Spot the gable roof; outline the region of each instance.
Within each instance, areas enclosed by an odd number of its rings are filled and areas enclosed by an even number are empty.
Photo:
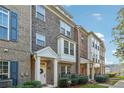
[[[37,56],[52,58],[58,58],[58,56],[54,50],[50,47],[49,46],[47,47],[42,49],[37,51],[38,52],[34,52],[38,55]]]

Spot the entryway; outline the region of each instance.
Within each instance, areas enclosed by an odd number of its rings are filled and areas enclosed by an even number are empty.
[[[45,62],[40,62],[40,77],[42,84],[46,84],[46,75],[47,63]]]
[[[58,72],[57,65],[58,67],[58,62],[57,60],[58,56],[50,47],[46,47],[46,48],[40,50],[36,52],[35,51],[34,59],[35,57],[35,62],[34,66],[35,65],[34,69],[35,71],[34,70],[35,75],[34,73],[35,77],[35,80],[42,81],[40,82],[44,85],[54,85],[52,86],[56,87],[58,83]]]

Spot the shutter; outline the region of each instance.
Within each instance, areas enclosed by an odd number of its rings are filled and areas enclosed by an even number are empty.
[[[18,62],[12,61],[10,64],[10,77],[12,80],[12,85],[15,85],[13,86],[17,85],[18,79]]]
[[[17,41],[18,31],[18,18],[16,13],[14,12],[10,12],[10,40],[16,42]]]

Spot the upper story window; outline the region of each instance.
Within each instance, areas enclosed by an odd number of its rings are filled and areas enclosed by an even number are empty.
[[[64,53],[67,54],[74,56],[74,44],[68,41],[64,40]]]
[[[65,54],[69,54],[69,42],[64,40],[64,52]]]
[[[17,14],[16,13],[12,11],[8,11],[7,9],[0,7],[0,39],[5,40],[17,41],[17,33],[18,29],[17,25],[18,27],[18,21],[17,23],[18,18],[17,20]]]
[[[8,36],[9,32],[9,11],[5,10],[5,9],[0,7],[0,39],[8,40],[9,38],[9,34]]]
[[[84,41],[84,37],[82,35],[81,37],[81,41],[83,42]]]
[[[41,35],[37,33],[36,34],[36,44],[40,46],[45,46],[45,36]]]
[[[70,43],[70,55],[74,55],[74,44],[72,43]]]
[[[71,37],[71,27],[67,24],[64,22],[60,20],[60,32],[69,37]]]
[[[36,8],[36,17],[41,20],[44,21],[45,21],[45,8],[41,5],[37,5]]]
[[[97,44],[95,44],[95,48],[97,49]]]
[[[98,51],[99,50],[99,46],[97,46]]]
[[[95,45],[94,41],[93,43],[92,41],[92,47],[96,46]]]
[[[9,77],[9,66],[8,62],[4,62],[0,61],[0,80],[8,79]]]

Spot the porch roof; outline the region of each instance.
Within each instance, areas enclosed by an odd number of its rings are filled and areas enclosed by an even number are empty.
[[[42,49],[35,52],[37,55],[37,56],[50,58],[58,58],[58,56],[54,50],[50,47],[49,46],[47,47]]]

